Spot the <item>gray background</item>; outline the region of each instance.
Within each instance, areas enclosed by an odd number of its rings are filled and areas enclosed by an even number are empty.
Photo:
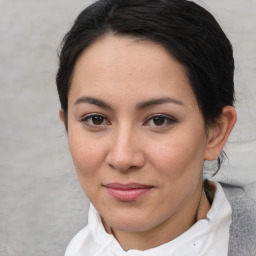
[[[41,1],[29,0],[0,0],[0,136],[0,256],[36,256],[48,255],[56,256],[63,255],[66,247],[72,236],[87,223],[88,203],[78,183],[67,148],[65,129],[58,119],[59,104],[55,87],[55,76],[57,68],[57,48],[64,34],[82,8],[92,1],[48,0]],[[211,11],[220,23],[233,44],[236,63],[236,80],[238,121],[226,149],[230,157],[230,164],[226,163],[218,178],[224,180],[247,185],[248,191],[252,191],[250,183],[256,180],[255,168],[256,164],[256,26],[256,0],[207,0],[199,2]]]

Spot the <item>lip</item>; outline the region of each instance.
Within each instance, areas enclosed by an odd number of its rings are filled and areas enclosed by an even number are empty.
[[[126,202],[133,201],[137,200],[154,188],[153,186],[136,183],[123,184],[117,183],[111,183],[103,185],[107,190],[111,196],[120,201]]]

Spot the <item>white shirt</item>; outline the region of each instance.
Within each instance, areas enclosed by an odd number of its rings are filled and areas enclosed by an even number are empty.
[[[188,230],[173,240],[160,246],[143,251],[133,250],[124,251],[113,235],[107,233],[104,228],[99,215],[95,208],[91,204],[88,217],[88,225],[75,235],[68,247],[64,256],[207,256],[228,256],[229,232],[229,227],[231,223],[231,207],[219,183],[214,182],[216,189],[214,200],[210,209],[207,214],[207,218],[198,221]]]

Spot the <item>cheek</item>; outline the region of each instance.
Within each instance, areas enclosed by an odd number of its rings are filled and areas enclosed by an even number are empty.
[[[79,177],[79,179],[81,175],[84,176],[89,176],[95,173],[95,170],[101,165],[104,158],[104,152],[105,152],[104,148],[103,143],[98,144],[100,145],[95,145],[95,141],[94,141],[89,137],[84,135],[84,134],[80,136],[78,132],[69,131],[68,140],[69,146],[69,150],[71,154],[75,167]]]
[[[195,174],[195,172],[201,173],[204,161],[203,157],[204,153],[204,144],[203,140],[196,139],[195,140],[196,136],[185,136],[183,132],[182,136],[176,136],[165,142],[158,146],[151,147],[151,151],[150,154],[154,160],[154,164],[157,170],[159,170],[164,175],[173,178],[181,176],[187,173],[187,177]]]
[[[78,133],[71,133],[69,130],[69,148],[74,164],[77,175],[79,182],[85,193],[90,200],[90,201],[94,201],[95,196],[100,188],[101,180],[101,167],[104,161],[104,148],[102,144],[96,146],[95,142],[85,136],[78,136]]]

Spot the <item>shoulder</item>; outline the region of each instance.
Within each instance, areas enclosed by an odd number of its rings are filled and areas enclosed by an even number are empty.
[[[256,255],[256,245],[255,241],[256,237],[256,202],[251,198],[247,194],[242,187],[230,185],[224,183],[220,183],[230,204],[232,208],[232,223],[230,229],[230,233],[229,256],[252,256]]]

